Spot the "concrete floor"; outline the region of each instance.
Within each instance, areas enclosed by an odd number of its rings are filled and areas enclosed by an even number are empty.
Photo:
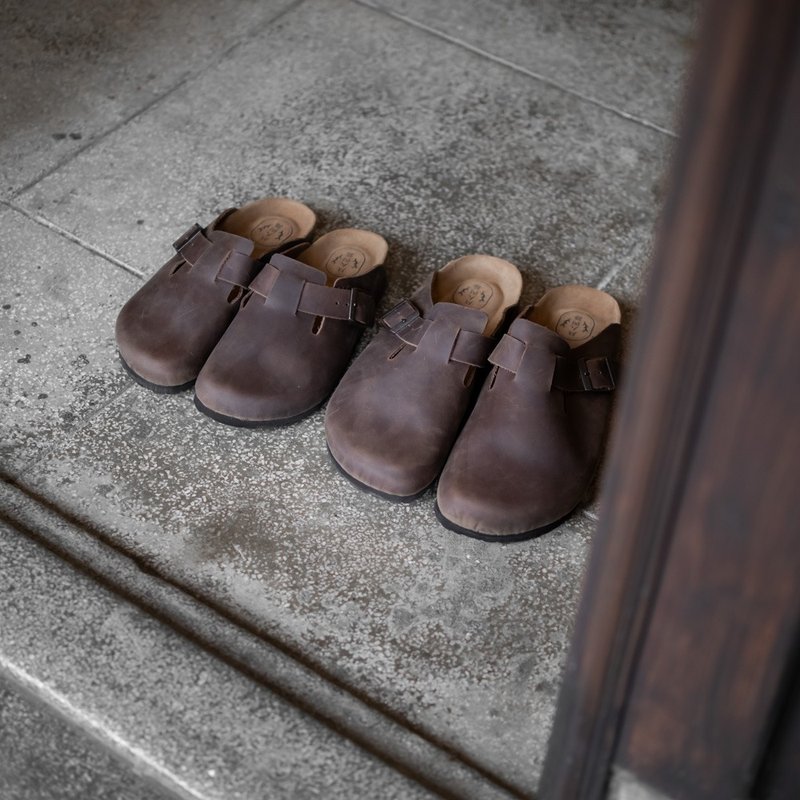
[[[89,800],[156,800],[162,796],[161,787],[154,783],[149,783],[80,731],[66,723],[41,704],[38,697],[29,698],[0,680],[0,752],[3,756],[0,772],[0,797],[18,800],[58,800],[67,796]]]
[[[432,493],[400,507],[362,493],[341,479],[326,458],[321,412],[287,429],[252,431],[221,426],[194,411],[191,393],[158,397],[131,383],[116,358],[112,326],[121,303],[170,255],[170,243],[194,221],[207,222],[222,208],[267,195],[293,195],[318,211],[322,231],[347,224],[374,229],[390,241],[388,308],[415,288],[431,270],[464,253],[487,252],[513,260],[524,273],[526,301],[563,282],[584,282],[615,294],[631,326],[642,287],[694,24],[691,0],[560,2],[291,0],[83,2],[70,9],[47,0],[1,3],[0,220],[4,236],[0,322],[3,338],[2,506],[0,590],[0,679],[16,720],[27,718],[13,687],[37,699],[36,712],[77,736],[114,755],[104,768],[138,797],[125,772],[129,768],[168,795],[195,797],[530,797],[536,790],[596,513],[596,494],[559,529],[533,542],[495,546],[453,535],[434,521]],[[18,721],[17,751],[0,765],[3,798],[33,798],[47,768],[62,775],[55,748]],[[77,779],[59,784],[54,797],[89,797]]]

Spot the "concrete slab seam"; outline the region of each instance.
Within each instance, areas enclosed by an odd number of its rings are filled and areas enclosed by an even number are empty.
[[[146,279],[144,273],[109,254],[42,216],[29,211],[23,207],[12,201],[0,201],[13,211],[42,226],[73,243],[102,258],[110,263],[143,280]]]
[[[564,85],[544,75],[517,64],[451,35],[406,16],[363,0],[352,0],[352,2],[400,21],[492,61],[500,65],[594,105],[612,113],[624,119],[660,133],[671,138],[677,138],[677,134],[673,131],[639,116],[630,113]]]
[[[45,179],[58,171],[79,156],[104,140],[109,136],[152,108],[180,88],[192,78],[211,66],[207,65],[200,72],[190,73],[184,76],[164,92],[153,98],[144,105],[87,141],[64,158],[41,172],[21,187],[14,191],[10,196],[12,200],[21,196]]]
[[[126,394],[134,388],[134,384],[131,382],[118,392],[108,398],[81,418],[58,442],[46,448],[33,459],[22,467],[18,472],[18,476],[21,477],[26,474],[39,463],[49,457],[55,450],[58,446],[62,446],[86,427],[96,416],[115,403]],[[0,473],[0,480],[3,476],[2,471]]]
[[[248,33],[221,52],[202,67],[186,74],[174,84],[133,112],[68,154],[65,158],[43,171],[25,184],[11,193],[10,200],[15,199],[23,195],[43,180],[58,171],[76,158],[151,109],[189,82],[196,79],[222,62],[229,54],[242,45],[262,34],[264,30],[284,15],[302,4],[306,0],[296,0],[260,25],[254,26]]]

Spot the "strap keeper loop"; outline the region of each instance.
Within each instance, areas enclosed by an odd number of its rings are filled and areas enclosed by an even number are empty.
[[[203,227],[196,223],[173,243],[173,248],[179,253],[190,241],[203,232]]]
[[[348,314],[347,321],[352,323],[355,322],[359,322],[355,316],[357,307],[357,290],[354,286],[349,289],[348,308],[347,307]]]

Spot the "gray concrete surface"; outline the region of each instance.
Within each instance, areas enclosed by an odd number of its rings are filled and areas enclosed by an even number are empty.
[[[536,544],[493,547],[446,532],[434,519],[430,495],[410,505],[395,506],[363,493],[342,480],[328,461],[319,414],[293,427],[269,432],[231,430],[198,415],[188,395],[172,398],[158,397],[136,387],[91,420],[61,449],[36,465],[36,481],[26,475],[26,481],[61,506],[100,526],[105,536],[143,558],[148,567],[294,650],[299,657],[372,697],[434,738],[500,777],[530,791],[531,763],[538,765],[543,753],[591,528],[582,516]]]
[[[1,325],[6,366],[0,394],[2,470],[17,487],[0,501],[10,519],[23,515],[17,494],[63,520],[53,526],[31,512],[28,531],[146,599],[147,608],[172,622],[175,592],[219,617],[190,628],[204,643],[244,670],[237,636],[279,655],[259,678],[296,698],[311,693],[330,724],[363,737],[371,724],[388,760],[419,775],[427,759],[437,787],[456,779],[462,796],[489,796],[505,787],[525,796],[535,792],[597,507],[593,501],[558,530],[531,543],[497,547],[459,537],[437,526],[430,493],[411,505],[394,506],[357,491],[335,473],[325,455],[321,412],[286,430],[231,430],[195,413],[190,394],[159,397],[129,383],[114,355],[113,322],[121,302],[169,256],[169,244],[194,221],[206,221],[223,207],[270,194],[291,194],[316,208],[323,230],[346,224],[372,228],[390,240],[388,307],[412,290],[432,269],[461,254],[483,250],[512,260],[523,269],[526,301],[552,286],[575,281],[606,288],[621,300],[628,329],[637,306],[673,138],[668,132],[691,37],[692,6],[682,3],[518,4],[423,4],[407,0],[388,11],[350,0],[217,4],[213,12],[179,3],[135,3],[124,10],[91,0],[72,18],[48,23],[47,3],[30,15],[16,2],[2,36],[14,41],[0,55],[16,78],[3,91],[0,214],[4,237]],[[256,789],[228,746],[239,735],[231,724],[218,738],[188,739],[190,772],[216,751],[232,782],[242,768],[241,797]],[[121,741],[149,738],[134,720],[112,728]],[[109,679],[93,701],[112,704],[121,687]],[[123,570],[96,549],[101,546],[134,566]],[[199,696],[187,693],[187,718],[196,713]],[[311,758],[313,733],[296,750]],[[14,657],[28,671],[25,641]],[[152,644],[154,670],[165,669]],[[409,787],[398,771],[396,793]],[[212,791],[201,775],[196,791]]]
[[[6,365],[0,390],[4,421],[0,435],[0,462],[4,471],[17,472],[39,455],[62,433],[68,433],[130,384],[117,367],[112,325],[119,307],[140,284],[134,276],[120,269],[110,270],[107,262],[37,223],[9,209],[0,210],[0,225],[5,243],[0,258],[0,266],[4,279],[0,294],[0,328]]]
[[[241,798],[426,798],[430,794],[360,748],[231,667],[204,652],[134,606],[128,604],[51,553],[5,526],[0,524],[0,675],[39,697],[62,716],[130,764],[132,769],[178,796],[237,800]],[[48,779],[58,781],[58,771],[51,769]],[[79,793],[63,796],[83,800]]]
[[[153,103],[211,65],[241,41],[258,36],[265,26],[291,4],[292,0],[229,0],[186,3],[144,0],[122,5],[112,0],[97,0],[72,4],[66,14],[62,3],[52,0],[29,3],[6,0],[1,4],[3,25],[0,29],[0,46],[4,78],[0,92],[0,124],[4,145],[0,154],[0,186],[3,192],[15,192],[62,164],[112,130],[134,119]]]
[[[0,788],[2,800],[66,800],[73,798],[88,800],[169,800],[175,796],[156,784],[135,774],[128,763],[115,758],[93,740],[80,728],[68,724],[35,698],[26,697],[0,678]]]
[[[535,2],[528,0],[479,0],[466,3],[459,0],[361,0],[366,4],[381,8],[450,39],[455,40],[586,99],[664,130],[675,130],[686,58],[694,40],[698,0],[627,0]]]
[[[106,586],[113,586],[119,594],[217,656],[262,685],[280,695],[385,761],[398,767],[446,797],[466,797],[493,800],[501,800],[509,795],[489,776],[409,726],[368,697],[340,683],[331,676],[298,659],[280,641],[272,641],[243,625],[231,624],[230,616],[210,607],[203,596],[195,596],[162,579],[137,553],[125,553],[116,544],[103,542],[99,529],[88,529],[83,521],[68,516],[64,511],[9,481],[0,483],[0,505],[4,514],[14,519],[16,528],[74,563],[85,565],[95,580]],[[169,682],[156,685],[166,704],[173,703]],[[202,742],[191,740],[187,745],[197,749]]]
[[[239,47],[213,69],[181,87],[129,125],[121,128],[16,199],[29,213],[39,214],[146,275],[163,263],[175,233],[233,203],[278,192],[303,199],[321,213],[324,228],[351,223],[380,230],[391,241],[389,302],[410,291],[430,270],[463,253],[488,250],[515,261],[526,273],[526,298],[536,298],[545,286],[572,280],[598,282],[612,270],[641,267],[656,214],[664,157],[669,138],[376,11],[344,0],[309,0],[281,17],[264,35]],[[223,97],[236,114],[209,113],[209,98]],[[319,46],[327,42],[347,42],[347,47]]]

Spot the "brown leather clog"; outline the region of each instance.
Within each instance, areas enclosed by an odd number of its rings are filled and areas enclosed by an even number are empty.
[[[116,323],[116,339],[122,363],[138,383],[159,392],[178,392],[191,386],[208,356],[236,313],[245,290],[272,253],[284,250],[307,240],[315,224],[315,213],[302,203],[284,198],[267,198],[224,211],[205,229],[196,224],[174,243],[176,253],[122,308]]]
[[[374,309],[386,286],[384,263],[388,244],[379,234],[357,229],[340,229],[325,234],[309,246],[294,248],[290,254],[276,254],[251,283],[241,309],[201,369],[196,384],[195,403],[199,410],[218,421],[234,425],[251,427],[292,422],[315,409],[327,398],[345,370],[364,327],[373,323]]]
[[[620,335],[620,310],[616,301],[604,292],[584,286],[566,286],[548,291],[534,307],[522,311],[488,359],[494,366],[439,478],[436,515],[448,529],[486,540],[509,541],[535,536],[554,527],[579,504],[590,484],[598,462],[615,386]]]
[[[384,316],[382,329],[354,362],[331,397],[326,414],[326,435],[331,456],[344,474],[360,486],[393,499],[409,500],[423,492],[435,479],[443,465],[487,365],[487,358],[497,342],[493,337],[509,309],[518,303],[522,284],[521,272],[508,261],[484,255],[471,255],[455,260],[433,274],[411,298],[402,302]]]

